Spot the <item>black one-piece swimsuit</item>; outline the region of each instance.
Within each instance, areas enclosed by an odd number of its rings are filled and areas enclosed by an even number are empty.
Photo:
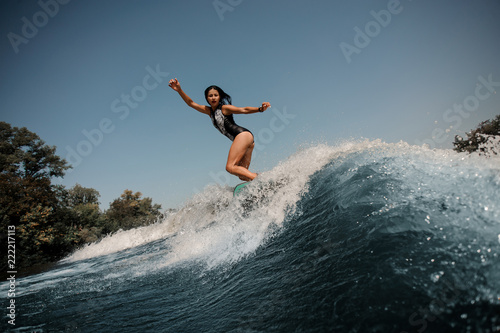
[[[236,124],[235,123],[232,114],[227,116],[223,114],[220,106],[214,111],[210,109],[210,117],[215,128],[219,130],[222,134],[229,138],[232,142],[235,137],[239,134],[243,132],[251,132],[247,129]]]

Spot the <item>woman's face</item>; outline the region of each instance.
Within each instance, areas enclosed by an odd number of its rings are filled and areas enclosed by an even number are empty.
[[[219,103],[220,99],[220,97],[219,92],[215,89],[210,89],[207,95],[207,100],[212,107],[217,107]]]

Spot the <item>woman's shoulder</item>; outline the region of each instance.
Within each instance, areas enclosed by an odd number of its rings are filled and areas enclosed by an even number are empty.
[[[232,105],[225,104],[218,108],[222,111],[220,112],[226,116],[229,116],[236,112],[238,108]]]

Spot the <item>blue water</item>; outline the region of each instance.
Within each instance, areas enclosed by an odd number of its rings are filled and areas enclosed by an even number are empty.
[[[500,158],[460,154],[445,150],[432,150],[403,143],[389,144],[376,141],[342,143],[337,146],[320,145],[302,149],[269,171],[263,173],[236,198],[232,198],[232,189],[226,186],[210,186],[187,202],[179,211],[154,225],[117,233],[78,251],[47,272],[19,279],[16,288],[16,327],[9,325],[6,315],[0,324],[2,331],[35,332],[500,332]],[[6,308],[8,284],[3,282],[0,289]]]

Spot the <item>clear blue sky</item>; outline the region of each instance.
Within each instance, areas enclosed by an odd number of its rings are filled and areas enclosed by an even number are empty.
[[[257,172],[269,169],[304,145],[319,143],[337,144],[344,140],[364,138],[421,145],[423,141],[440,148],[450,148],[455,134],[463,135],[479,123],[500,113],[500,1],[449,0],[303,1],[281,0],[103,1],[61,0],[21,1],[7,0],[0,3],[0,85],[0,120],[36,133],[48,144],[57,146],[57,154],[76,166],[59,182],[70,188],[76,183],[97,189],[101,194],[101,204],[104,209],[126,189],[141,192],[166,208],[178,206],[209,183],[236,184],[237,178],[227,176],[224,169],[230,142],[213,128],[209,118],[187,107],[177,94],[168,87],[168,80],[177,76],[183,89],[198,103],[204,103],[203,90],[211,84],[219,85],[233,97],[233,104],[240,106],[257,106],[268,100],[273,108],[261,114],[235,116],[236,122],[252,130],[259,145],[250,168]]]

